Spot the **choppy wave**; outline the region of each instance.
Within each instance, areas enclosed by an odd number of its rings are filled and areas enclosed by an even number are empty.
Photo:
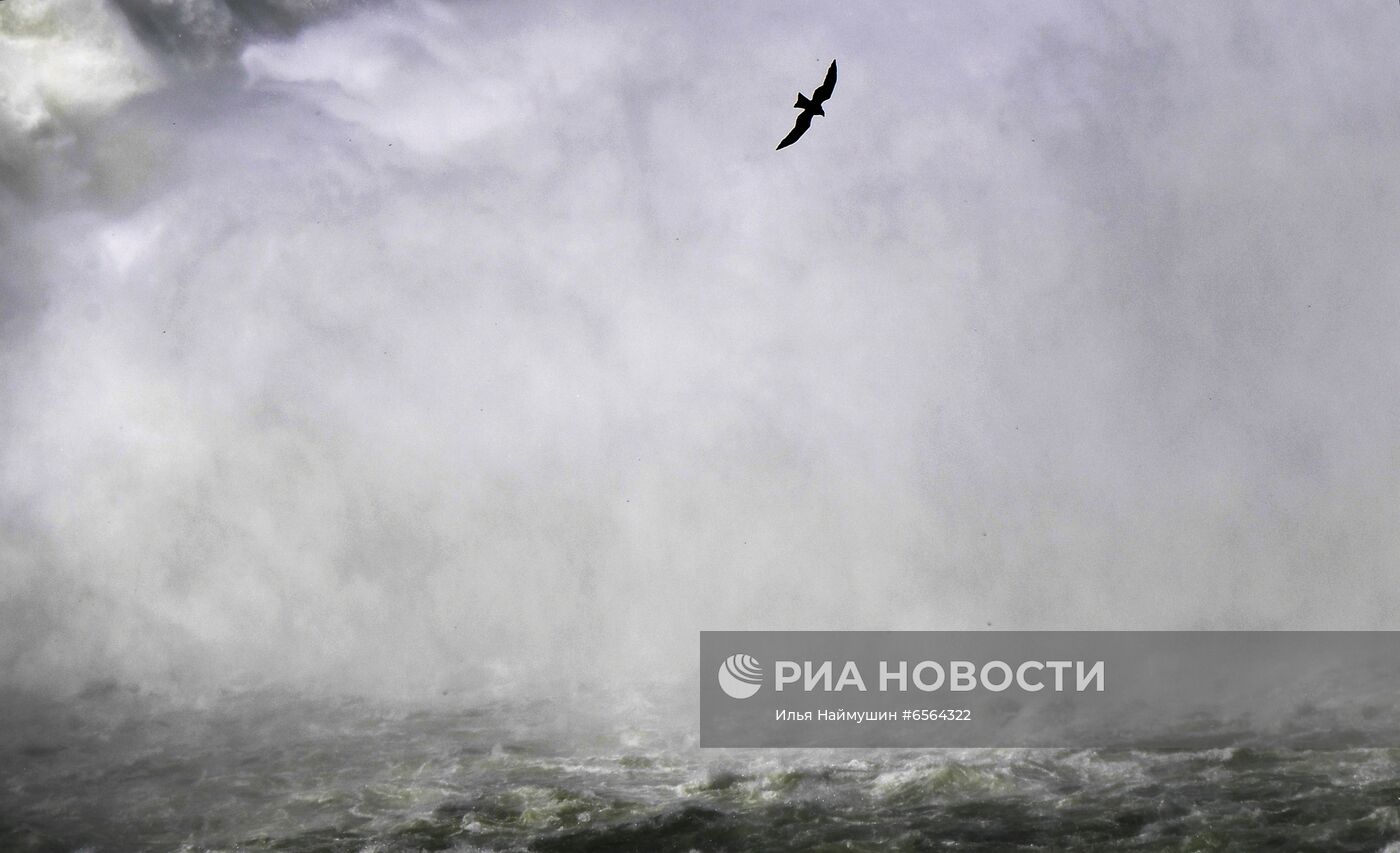
[[[593,702],[457,705],[451,700],[409,711],[357,700],[313,701],[279,694],[228,694],[191,709],[109,686],[64,705],[8,698],[0,752],[0,844],[6,849],[386,851],[432,850],[645,851],[1017,849],[1190,850],[1285,848],[1292,850],[1375,850],[1400,841],[1400,750],[1219,750],[701,751],[667,706],[621,720],[588,710]]]
[[[1200,9],[943,6],[934,17],[854,21],[841,3],[828,18],[729,22],[729,11],[552,13],[557,7],[402,2],[396,14],[330,15],[346,3],[282,0],[3,0],[0,20],[0,677],[58,691],[97,672],[193,689],[242,677],[418,695],[532,667],[587,682],[684,671],[700,625],[950,627],[1021,621],[1211,624],[1263,621],[1387,624],[1395,523],[1393,378],[1373,355],[1394,343],[1394,39],[1358,10],[1303,10],[1289,17]],[[111,687],[66,704],[15,700],[0,707],[0,846],[21,849],[664,849],[823,848],[1375,849],[1400,840],[1396,753],[1386,750],[706,753],[693,746],[690,712],[635,703],[621,716],[568,717],[588,703],[466,702],[425,707],[214,693],[195,709]],[[824,170],[768,159],[797,66],[830,60],[830,33],[852,27],[868,49],[844,76]],[[1292,61],[1327,39],[1340,44],[1327,62]]]

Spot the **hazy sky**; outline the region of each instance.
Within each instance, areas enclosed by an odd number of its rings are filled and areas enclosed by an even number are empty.
[[[538,669],[662,673],[692,667],[699,628],[1395,627],[1400,469],[1400,8],[1383,2],[555,4],[389,2],[254,22],[210,0],[100,7],[78,0],[6,0],[0,21],[0,680],[71,687],[96,676],[172,686],[252,677],[426,690]],[[832,58],[841,64],[836,94],[799,144],[777,153],[797,90],[812,92]]]

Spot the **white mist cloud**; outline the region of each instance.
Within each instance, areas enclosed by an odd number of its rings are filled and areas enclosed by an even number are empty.
[[[10,314],[3,355],[3,668],[12,682],[67,684],[102,675],[180,684],[252,677],[414,690],[462,684],[493,665],[581,673],[689,668],[699,628],[1381,626],[1396,549],[1395,388],[1396,89],[1382,11],[1344,5],[1279,13],[1267,6],[885,6],[870,14],[816,3],[794,12],[400,3],[344,14],[286,40],[250,44],[235,67],[184,76],[87,126],[64,166],[82,190],[7,201],[3,216],[28,249],[0,260]],[[775,153],[795,90],[811,91],[834,56],[842,75],[828,113],[796,147]]]

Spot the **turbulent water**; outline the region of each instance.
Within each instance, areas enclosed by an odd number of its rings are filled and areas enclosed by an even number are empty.
[[[108,686],[61,705],[9,697],[0,738],[0,846],[7,850],[569,851],[914,850],[1378,850],[1400,842],[1400,750],[1294,751],[969,750],[965,751],[700,751],[693,742],[691,721],[639,693],[612,715],[600,715],[595,696],[564,702],[470,704],[445,698],[414,711],[355,700],[314,700],[261,692],[209,698],[200,708],[178,707]]]
[[[700,629],[1223,628],[1394,627],[1400,545],[1400,325],[1399,12],[1392,3],[975,3],[781,4],[252,0],[0,0],[0,850],[392,850],[1381,849],[1400,842],[1400,751],[709,752],[697,749],[693,694],[607,687],[687,677]],[[796,89],[810,91],[833,58],[842,71],[835,95],[800,143],[777,153]],[[564,700],[532,701],[519,684],[586,685]]]

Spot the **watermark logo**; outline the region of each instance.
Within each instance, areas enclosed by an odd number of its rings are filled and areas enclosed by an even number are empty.
[[[760,689],[763,673],[762,665],[752,656],[745,654],[734,654],[727,657],[718,670],[718,681],[721,688],[728,696],[737,699],[745,699],[751,697]]]
[[[1382,700],[1400,694],[1400,631],[1355,632],[973,631],[701,631],[699,659],[700,747],[846,747],[941,748],[1000,747],[1211,749],[1239,745],[1310,749],[1400,744],[1400,709]]]

